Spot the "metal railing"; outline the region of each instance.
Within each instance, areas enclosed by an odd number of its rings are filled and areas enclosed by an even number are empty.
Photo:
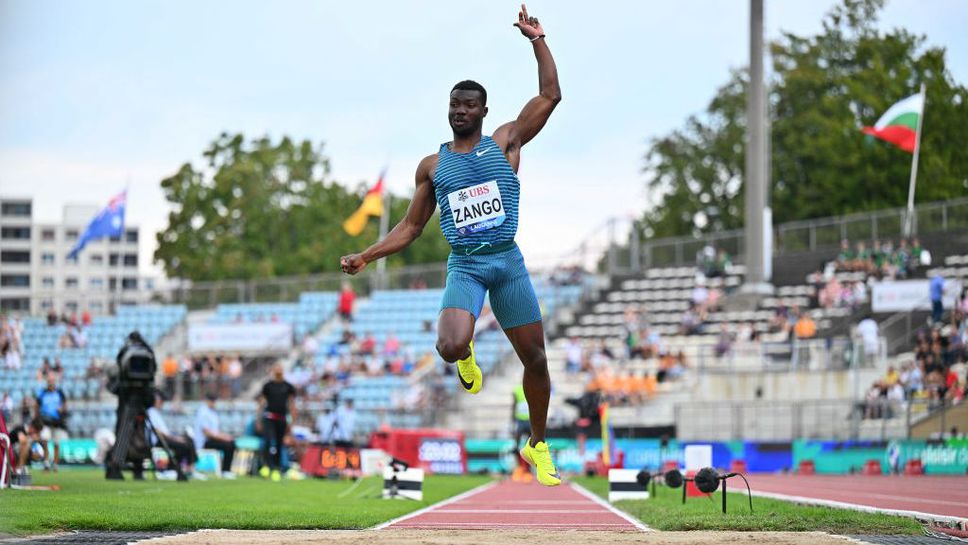
[[[702,373],[767,372],[790,372],[807,370],[830,371],[851,369],[856,367],[865,368],[885,368],[888,351],[888,342],[882,336],[878,352],[873,358],[869,358],[864,354],[863,345],[859,340],[846,338],[836,338],[803,340],[797,339],[784,342],[736,342],[728,352],[721,354],[716,344],[711,343],[696,346],[696,361],[695,370]]]
[[[907,209],[901,207],[884,210],[789,222],[777,225],[774,229],[774,255],[831,248],[837,248],[842,239],[867,240],[882,238],[901,238]],[[645,267],[677,266],[694,264],[696,255],[707,243],[725,250],[733,256],[743,256],[745,237],[744,230],[738,229],[698,237],[686,236],[667,238],[642,243],[641,261]],[[915,207],[914,233],[941,232],[956,228],[968,228],[968,196],[952,200],[920,204]],[[635,265],[630,261],[630,268]]]
[[[919,414],[927,410],[926,401],[895,402],[885,399],[855,401],[841,398],[841,400],[811,400],[799,401],[765,400],[680,403],[674,409],[677,438],[681,440],[729,441],[733,440],[788,441],[797,439],[857,440],[861,439],[876,440],[902,439],[908,437],[909,423]]]

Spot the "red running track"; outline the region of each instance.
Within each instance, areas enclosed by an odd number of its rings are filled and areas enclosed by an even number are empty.
[[[457,529],[480,530],[546,529],[631,531],[648,531],[647,527],[612,508],[604,501],[567,484],[556,487],[545,487],[536,483],[526,484],[504,481],[477,489],[458,497],[455,501],[447,501],[390,522],[383,528],[402,529]]]
[[[756,474],[748,477],[754,493],[761,492],[859,505],[879,509],[908,511],[949,517],[968,518],[968,476],[880,476],[772,475]],[[731,481],[732,490],[738,490]]]

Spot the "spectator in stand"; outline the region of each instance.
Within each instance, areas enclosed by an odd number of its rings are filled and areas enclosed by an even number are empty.
[[[680,321],[680,335],[693,335],[701,333],[702,327],[702,320],[701,315],[694,306],[690,306],[683,314]]]
[[[691,293],[691,300],[692,304],[700,314],[706,311],[709,295],[709,291],[706,287],[704,282],[697,282]]]
[[[856,244],[856,249],[853,262],[849,270],[863,272],[869,272],[872,265],[870,257],[870,253],[863,241],[858,241]]]
[[[227,370],[231,396],[233,399],[238,398],[241,392],[241,379],[243,372],[243,366],[239,354],[234,354],[228,361],[227,366]]]
[[[12,418],[14,407],[13,399],[6,390],[0,398],[0,412],[5,422],[13,422]]]
[[[52,309],[48,311],[46,318],[46,322],[49,327],[52,327],[58,324],[58,317],[56,312]]]
[[[873,365],[879,349],[879,328],[877,322],[869,314],[857,324],[857,332],[862,341],[863,352],[864,358],[863,363],[866,365]]]
[[[37,414],[44,425],[41,436],[45,462],[45,470],[52,468],[56,473],[59,460],[61,442],[69,438],[67,431],[66,420],[68,411],[67,398],[63,391],[58,387],[56,378],[49,377],[45,388],[40,389],[37,393],[36,398]],[[53,442],[53,459],[48,455],[48,442]]]
[[[162,411],[164,403],[167,399],[163,391],[155,390],[153,406],[147,409],[146,415],[157,434],[152,433],[150,439],[152,446],[162,446],[159,436],[167,443],[175,457],[174,462],[185,467],[188,474],[197,478],[202,476],[194,474],[194,466],[197,460],[196,450],[192,440],[186,434],[176,434],[171,431],[163,417]]]
[[[88,309],[84,309],[81,316],[81,324],[85,327],[89,327],[92,323],[92,318],[90,313]]]
[[[661,337],[657,331],[646,326],[640,333],[638,339],[638,343],[635,352],[638,356],[644,359],[648,359],[653,357],[657,354],[661,347]]]
[[[2,360],[5,368],[12,370],[18,370],[21,366],[21,357],[19,344],[13,335],[2,335],[0,338],[0,360]]]
[[[175,397],[176,383],[178,376],[178,362],[171,353],[168,353],[162,363],[162,372],[164,380],[165,394],[169,400]]]
[[[205,396],[206,402],[197,409],[194,422],[194,443],[197,451],[203,448],[218,450],[222,452],[222,459],[221,472],[223,478],[234,479],[235,475],[231,471],[235,450],[234,437],[220,431],[220,421],[219,416],[215,409],[215,404],[218,397],[216,392],[207,392]]]
[[[348,282],[343,282],[338,304],[338,311],[344,322],[351,322],[353,318],[354,305],[356,296],[350,283]]]
[[[911,267],[912,271],[922,266],[930,266],[932,261],[930,252],[921,246],[919,239],[916,238],[912,240],[911,255]]]
[[[794,334],[798,340],[803,340],[810,339],[815,337],[817,332],[817,325],[811,316],[809,312],[804,312],[799,314],[793,329]]]
[[[356,414],[354,408],[354,401],[348,397],[343,403],[335,412],[335,421],[336,425],[333,435],[334,444],[341,446],[352,447],[355,430],[355,426]]]
[[[576,336],[571,336],[565,348],[566,362],[566,371],[570,374],[578,373],[581,369],[584,356],[584,351],[580,340]]]
[[[48,377],[52,377],[59,382],[63,377],[65,371],[62,363],[59,357],[55,357],[54,362],[50,369],[50,374],[49,372]]]
[[[842,239],[839,252],[836,259],[836,270],[841,271],[849,271],[853,268],[856,258],[856,254],[850,247],[850,243],[848,239]]]
[[[730,332],[727,324],[724,322],[720,324],[720,332],[716,344],[714,348],[716,357],[721,358],[732,353],[732,347],[734,340],[734,335]]]
[[[389,331],[385,340],[382,352],[383,356],[390,358],[395,357],[400,353],[401,343],[393,331]]]
[[[945,282],[944,278],[940,273],[936,273],[932,278],[930,282],[930,297],[932,304],[932,320],[935,324],[940,323],[944,312],[943,303],[944,288]]]
[[[277,482],[281,480],[283,442],[288,428],[288,421],[287,417],[291,416],[293,423],[297,418],[295,403],[296,390],[294,386],[285,380],[283,367],[281,363],[276,363],[272,370],[272,380],[268,381],[263,385],[259,398],[261,418],[262,440],[262,465],[259,471],[261,476]]]
[[[357,353],[360,355],[369,356],[375,355],[376,350],[376,340],[372,333],[368,331],[360,343]]]

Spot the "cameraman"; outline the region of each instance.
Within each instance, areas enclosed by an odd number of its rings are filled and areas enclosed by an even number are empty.
[[[67,398],[63,391],[57,386],[57,379],[51,374],[47,380],[46,388],[39,390],[36,397],[37,409],[38,414],[44,426],[40,434],[41,443],[44,454],[44,469],[57,471],[60,451],[60,442],[69,438],[66,428],[67,406]],[[48,444],[52,440],[54,447],[53,458],[49,457]]]
[[[115,432],[117,439],[114,448],[118,448],[119,444],[125,443],[126,452],[119,454],[118,463],[112,453],[107,464],[107,479],[123,479],[120,465],[125,461],[132,462],[134,480],[143,480],[143,468],[144,460],[150,458],[151,453],[144,422],[148,408],[154,404],[154,377],[157,367],[154,352],[138,331],[131,331],[116,357],[117,367],[109,372],[107,390],[118,397]],[[123,430],[129,430],[130,436],[123,439]]]

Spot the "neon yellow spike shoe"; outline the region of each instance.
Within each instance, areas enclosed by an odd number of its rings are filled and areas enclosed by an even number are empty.
[[[545,486],[558,486],[561,482],[560,474],[556,468],[550,454],[547,444],[543,441],[538,442],[535,446],[531,446],[531,438],[520,451],[521,456],[527,463],[536,468],[536,476],[539,483]]]
[[[457,373],[460,384],[465,391],[471,394],[476,394],[481,390],[483,383],[482,371],[476,362],[473,341],[469,343],[470,355],[465,359],[461,359],[457,361]]]

